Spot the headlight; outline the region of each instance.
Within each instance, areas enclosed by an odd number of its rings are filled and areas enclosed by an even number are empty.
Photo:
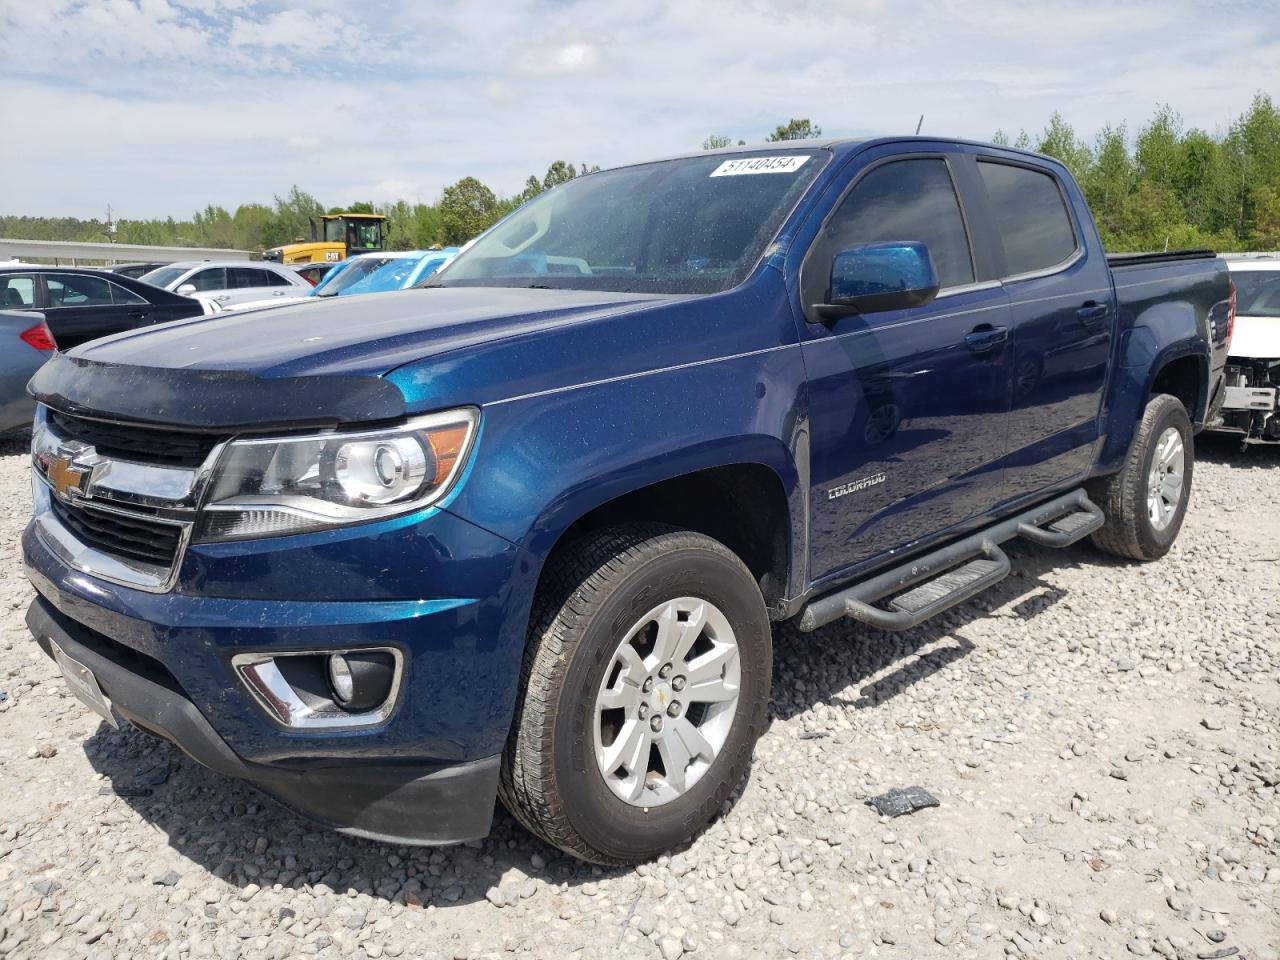
[[[374,431],[232,441],[217,460],[196,539],[205,542],[298,533],[391,516],[427,506],[445,495],[462,469],[470,449],[478,417],[476,410],[467,408],[419,418],[400,427]]]

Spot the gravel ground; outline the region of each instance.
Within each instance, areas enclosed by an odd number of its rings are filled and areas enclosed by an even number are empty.
[[[566,858],[526,834],[503,812],[485,842],[432,850],[385,847],[320,831],[241,783],[224,780],[139,733],[111,731],[78,704],[28,638],[21,618],[31,592],[21,575],[18,540],[29,506],[27,467],[16,444],[0,448],[0,936],[0,955],[19,957],[563,957],[1038,957],[1276,958],[1280,953],[1280,754],[1280,452],[1205,441],[1197,468],[1192,512],[1174,551],[1162,562],[1141,567],[1108,560],[1086,546],[1058,552],[1015,546],[1015,577],[932,625],[897,636],[843,624],[811,636],[778,631],[771,725],[760,743],[749,787],[690,848],[635,869],[603,871]],[[933,791],[941,805],[890,821],[878,817],[865,800],[886,789],[914,783]]]

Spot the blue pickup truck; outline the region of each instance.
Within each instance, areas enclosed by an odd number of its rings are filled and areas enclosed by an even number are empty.
[[[1102,550],[1138,561],[1160,558],[1177,537],[1191,490],[1194,435],[1219,398],[1231,306],[1226,265],[1208,252],[1107,258],[1077,184],[1057,161],[997,146],[930,138],[782,143],[643,163],[584,176],[537,197],[497,225],[424,286],[397,293],[278,309],[265,337],[254,314],[174,323],[97,341],[56,356],[33,377],[35,514],[22,543],[36,595],[27,624],[78,695],[112,724],[124,718],[218,772],[249,780],[306,815],[346,833],[398,843],[447,843],[485,836],[498,797],[528,829],[581,859],[618,864],[648,859],[697,833],[747,773],[755,741],[768,726],[772,623],[791,619],[804,632],[845,617],[880,630],[906,630],[1009,575],[1008,539],[1060,548],[1089,536]]]

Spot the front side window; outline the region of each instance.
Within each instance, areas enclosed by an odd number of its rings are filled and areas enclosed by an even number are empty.
[[[978,166],[1003,245],[1006,265],[1005,276],[1015,276],[1047,269],[1058,265],[1070,258],[1077,248],[1076,237],[1062,193],[1056,180],[1049,174],[1024,167],[979,160]]]
[[[943,289],[973,283],[975,275],[965,223],[946,161],[938,158],[896,160],[874,168],[858,180],[820,234],[805,265],[801,291],[806,305],[825,302],[833,258],[842,250],[875,242],[914,241],[926,244]]]
[[[0,309],[17,309],[34,306],[34,275],[9,274],[0,276]]]
[[[381,223],[377,221],[357,223],[354,228],[355,236],[355,246],[361,249],[375,250],[381,248]]]
[[[194,286],[197,292],[211,291],[225,289],[227,285],[226,280],[226,271],[222,268],[207,268],[197,272],[185,280],[182,285],[190,284]]]
[[[1256,270],[1237,270],[1230,275],[1237,287],[1237,315],[1274,318],[1280,317],[1280,270],[1272,271]]]
[[[50,308],[112,305],[111,284],[104,279],[86,275],[61,274],[45,276]]]
[[[504,286],[670,294],[714,293],[737,285],[750,273],[788,215],[828,158],[826,152],[777,152],[702,156],[626,167],[576,178],[536,197],[482,236],[429,286]]]

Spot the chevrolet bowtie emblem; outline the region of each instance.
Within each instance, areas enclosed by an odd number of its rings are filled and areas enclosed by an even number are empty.
[[[88,498],[93,495],[90,488],[95,467],[103,461],[92,447],[84,447],[73,451],[62,447],[50,460],[46,469],[46,476],[54,492],[63,500],[69,500],[73,498]]]

